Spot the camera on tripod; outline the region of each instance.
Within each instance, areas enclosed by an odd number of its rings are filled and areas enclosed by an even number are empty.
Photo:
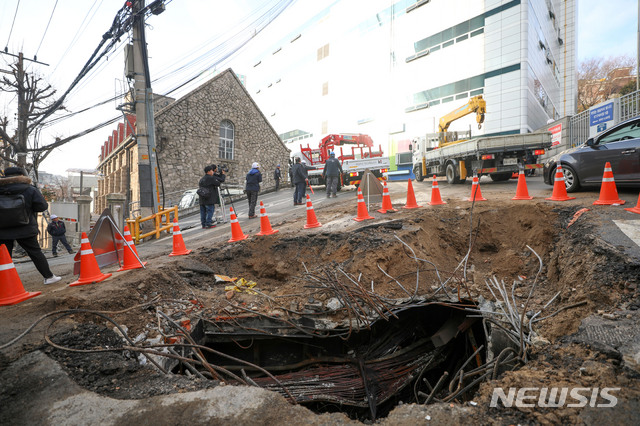
[[[229,169],[227,165],[226,164],[222,164],[218,165],[212,164],[211,167],[215,167],[215,174],[228,173],[229,171]]]

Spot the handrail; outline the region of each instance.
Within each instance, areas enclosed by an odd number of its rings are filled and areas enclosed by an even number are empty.
[[[141,240],[153,236],[158,240],[160,237],[160,233],[164,231],[172,231],[173,225],[171,218],[171,212],[177,221],[178,217],[178,207],[176,204],[174,207],[166,209],[160,207],[158,212],[144,218],[138,216],[134,219],[126,219],[125,221],[129,228],[132,239],[135,244],[139,244]],[[142,234],[140,232],[140,224],[148,221],[153,221],[154,225],[154,229],[146,233]],[[163,223],[163,216],[166,216]]]

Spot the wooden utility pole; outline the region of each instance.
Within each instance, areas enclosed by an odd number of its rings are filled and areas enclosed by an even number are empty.
[[[136,14],[145,7],[145,0],[135,0],[132,11],[135,16],[133,27],[134,79],[134,97],[136,117],[136,136],[138,152],[138,170],[140,214],[144,216],[158,211],[158,176],[155,143],[155,129],[153,104],[147,50],[145,39],[144,14]]]

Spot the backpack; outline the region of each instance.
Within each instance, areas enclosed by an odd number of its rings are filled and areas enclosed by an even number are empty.
[[[196,192],[196,194],[204,198],[206,198],[210,196],[211,194],[211,189],[208,187],[199,187]]]
[[[10,228],[29,224],[29,215],[27,210],[24,196],[21,194],[0,193],[0,209],[3,220],[0,223],[0,228]]]

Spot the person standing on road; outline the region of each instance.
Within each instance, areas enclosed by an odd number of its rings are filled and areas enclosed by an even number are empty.
[[[331,197],[336,198],[337,196],[337,189],[338,183],[340,176],[343,172],[340,162],[335,156],[335,152],[332,151],[329,158],[326,160],[324,168],[322,174],[323,179],[325,180],[326,186],[326,196],[327,198]]]
[[[281,177],[282,177],[281,172],[280,164],[278,164],[274,172],[275,187],[275,191],[278,191],[279,189]]]
[[[65,234],[66,234],[66,228],[64,222],[59,220],[58,216],[54,214],[50,215],[51,221],[47,227],[47,231],[52,237],[52,251],[53,257],[57,257],[57,248],[58,242],[62,243],[62,244],[69,254],[72,254],[73,252],[71,247],[67,241]]]
[[[205,175],[199,181],[197,193],[199,197],[200,215],[202,229],[207,229],[214,228],[213,217],[215,210],[215,203],[220,204],[218,187],[226,178],[224,170],[220,173],[216,173],[217,167],[216,165],[209,165],[204,168]]]
[[[46,258],[37,240],[38,231],[37,218],[37,213],[44,211],[48,208],[48,204],[41,192],[33,185],[25,169],[18,167],[9,167],[4,170],[4,177],[0,179],[0,220],[0,245],[5,245],[11,257],[15,241],[25,250],[44,279],[44,285],[52,284],[60,281],[61,277],[55,275],[51,272]]]
[[[305,190],[307,178],[306,170],[302,164],[300,157],[295,157],[295,163],[292,168],[292,181],[295,186],[294,193],[294,206],[303,204],[302,200],[305,193]]]
[[[250,171],[246,176],[246,192],[248,200],[249,208],[248,214],[250,219],[257,218],[255,214],[255,210],[257,202],[260,185],[259,185],[262,181],[262,177],[261,173],[259,169],[260,167],[258,162],[254,162]]]

